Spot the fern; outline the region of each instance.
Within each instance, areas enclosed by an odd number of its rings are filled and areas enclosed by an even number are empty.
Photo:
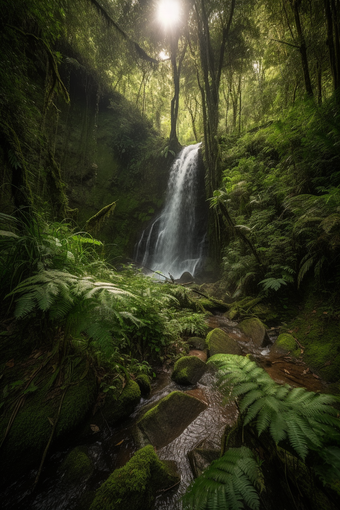
[[[223,456],[212,463],[204,472],[189,488],[183,499],[183,506],[184,510],[219,510],[240,510],[244,508],[244,504],[253,510],[259,509],[259,498],[256,488],[259,484],[260,475],[260,471],[252,452],[246,446],[241,448],[229,449]]]
[[[222,388],[227,388],[232,397],[238,397],[240,401],[239,406],[245,426],[253,422],[259,435],[268,430],[276,444],[287,439],[300,458],[305,459],[310,447],[319,449],[326,440],[330,431],[338,432],[340,428],[340,422],[338,418],[336,409],[332,406],[338,399],[333,396],[309,392],[304,388],[292,388],[287,385],[282,386],[274,382],[267,373],[247,357],[220,354],[212,357],[209,362],[216,364],[219,368],[219,381]]]

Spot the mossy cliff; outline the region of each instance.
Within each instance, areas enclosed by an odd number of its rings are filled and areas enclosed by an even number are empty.
[[[156,492],[174,485],[179,482],[179,477],[163,462],[158,459],[153,447],[149,445],[136,452],[136,453],[125,466],[119,469],[115,470],[96,492],[95,498],[89,510],[119,510],[123,509],[144,510],[152,510],[155,499]]]
[[[70,209],[78,210],[77,221],[80,226],[84,226],[87,220],[108,204],[116,203],[114,214],[99,231],[89,231],[101,239],[110,243],[109,255],[117,261],[133,256],[133,250],[138,234],[160,209],[163,203],[171,157],[165,158],[161,153],[164,142],[154,131],[150,122],[142,116],[138,110],[118,93],[104,91],[98,96],[98,86],[92,78],[87,77],[92,86],[85,86],[85,77],[81,78],[71,68],[70,91],[71,101],[69,106],[59,104],[61,111],[59,121],[58,136],[55,141],[56,149],[55,159],[62,167]],[[50,122],[55,122],[51,117]]]

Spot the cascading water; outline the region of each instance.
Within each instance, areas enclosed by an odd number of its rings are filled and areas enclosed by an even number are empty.
[[[165,206],[160,216],[156,218],[149,228],[144,231],[138,243],[136,252],[135,261],[146,268],[166,275],[171,274],[173,278],[178,279],[185,272],[195,275],[203,256],[206,236],[205,219],[201,212],[205,212],[204,195],[204,179],[199,170],[199,154],[200,144],[184,147],[173,164],[170,173]]]

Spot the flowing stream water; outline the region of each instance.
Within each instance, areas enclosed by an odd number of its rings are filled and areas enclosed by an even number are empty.
[[[136,248],[135,261],[144,267],[168,276],[169,272],[177,280],[185,271],[194,276],[200,265],[204,253],[206,241],[206,215],[201,213],[205,211],[204,182],[204,176],[200,170],[199,157],[200,144],[184,147],[171,167],[165,204],[163,211],[151,224],[148,228],[144,230]]]

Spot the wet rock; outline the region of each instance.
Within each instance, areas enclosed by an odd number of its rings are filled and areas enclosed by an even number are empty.
[[[241,322],[238,327],[244,334],[252,340],[253,344],[257,347],[264,347],[270,344],[270,341],[265,328],[264,324],[257,318],[249,318],[251,319],[246,319]]]
[[[214,328],[207,336],[206,340],[208,345],[209,351],[209,355],[212,356],[216,354],[231,354],[242,355],[242,351],[237,341],[222,330],[218,328]]]
[[[204,363],[206,362],[208,357],[208,353],[207,349],[203,351],[202,350],[198,350],[194,349],[195,350],[190,350],[188,355],[191,356],[195,356],[202,360]]]
[[[177,384],[184,385],[196,384],[205,372],[207,368],[206,364],[197,356],[185,356],[176,361],[173,372],[171,377]]]
[[[135,430],[135,437],[138,443],[142,445],[150,443],[158,449],[168,444],[181,434],[184,430],[208,405],[195,398],[178,391],[174,391],[159,401],[150,410],[149,409],[137,423]]]
[[[287,333],[284,333],[279,335],[275,343],[271,349],[271,355],[283,355],[289,353],[298,356],[300,355],[300,349],[297,349],[297,345],[295,340],[293,336]]]
[[[174,463],[167,463],[160,461],[152,446],[148,445],[136,452],[125,466],[115,470],[96,492],[95,498],[89,510],[120,510],[124,509],[143,510],[150,510],[153,506],[156,496],[157,491],[171,487],[180,481],[180,477],[174,468]]]
[[[214,449],[196,448],[188,452],[188,457],[189,461],[193,474],[195,478],[199,477],[203,472],[214,460],[218,459],[220,455],[220,451]]]
[[[194,281],[194,279],[192,275],[188,272],[184,272],[178,280],[176,280],[177,283],[181,283],[181,284],[185,283],[189,283]]]

